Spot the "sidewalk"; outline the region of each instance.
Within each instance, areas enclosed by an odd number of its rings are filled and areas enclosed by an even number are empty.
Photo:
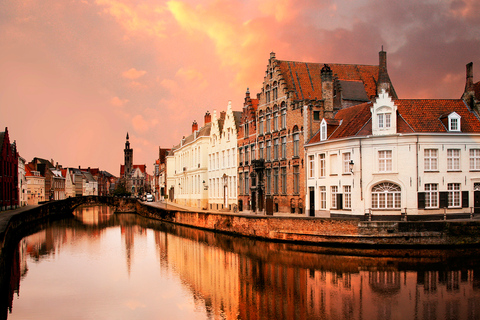
[[[9,223],[12,217],[18,214],[36,207],[38,207],[38,205],[26,205],[28,206],[20,207],[20,208],[3,211],[0,211],[0,235],[4,234]]]

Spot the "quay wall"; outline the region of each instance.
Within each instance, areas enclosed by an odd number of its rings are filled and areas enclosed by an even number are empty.
[[[302,243],[335,246],[358,247],[452,247],[464,246],[475,247],[480,246],[480,220],[450,221],[384,221],[361,221],[352,219],[324,218],[264,216],[223,213],[166,210],[141,202],[136,203],[136,213],[145,217],[166,221],[187,226],[236,235],[259,238],[276,241]]]

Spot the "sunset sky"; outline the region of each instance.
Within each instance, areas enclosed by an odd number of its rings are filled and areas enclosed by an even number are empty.
[[[215,0],[207,1],[185,0],[1,0],[0,5],[0,131],[8,127],[11,139],[16,141],[20,155],[29,162],[35,157],[51,159],[65,166],[98,167],[118,176],[127,132],[134,152],[134,164],[146,164],[151,175],[159,146],[170,148],[191,132],[191,125],[194,119],[202,126],[204,113],[225,110],[230,99],[234,110],[241,110],[245,91],[249,88],[253,96],[260,91],[270,52],[275,52],[277,59],[326,63],[378,64],[378,54],[382,46],[387,53],[389,74],[399,98],[461,98],[465,83],[465,64],[474,62],[474,81],[480,81],[480,0],[433,1],[401,0],[330,1],[326,0]]]

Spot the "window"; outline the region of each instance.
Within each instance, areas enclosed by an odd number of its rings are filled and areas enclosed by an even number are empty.
[[[331,186],[331,207],[332,209],[336,209],[337,207],[337,200],[338,186]]]
[[[293,136],[293,155],[294,157],[298,157],[299,155],[299,133],[294,133]]]
[[[327,139],[327,124],[324,118],[321,123],[320,134],[320,140],[323,141]]]
[[[244,125],[244,137],[248,137],[249,135],[249,125],[247,121]]]
[[[282,167],[281,170],[281,176],[282,194],[286,194],[287,192],[287,172],[285,167]]]
[[[278,160],[279,156],[279,140],[280,139],[276,138],[274,140],[274,160]]]
[[[274,127],[274,131],[278,131],[279,130],[278,119],[278,112],[274,112],[273,121]]]
[[[272,170],[268,169],[266,171],[265,169],[266,181],[266,194],[271,194],[271,171]]]
[[[313,111],[313,120],[318,121],[320,120],[320,111]]]
[[[246,172],[244,173],[245,189],[245,194],[248,195],[250,190],[249,180],[249,176],[248,172]]]
[[[308,158],[308,163],[309,169],[308,174],[308,178],[313,178],[315,177],[314,172],[314,155],[309,155]]]
[[[279,192],[279,170],[278,168],[274,168],[273,183],[274,181],[274,194],[278,194]]]
[[[350,164],[351,156],[350,152],[346,152],[348,153],[343,153],[343,173],[346,174],[350,174]]]
[[[387,112],[389,113],[379,113],[377,114],[378,124],[378,128],[381,129],[386,129],[391,127],[391,113]]]
[[[461,131],[460,128],[460,123],[461,117],[456,112],[452,112],[449,116],[448,114],[448,130],[451,131]]]
[[[287,155],[287,149],[286,147],[287,139],[286,137],[282,137],[281,154],[282,159],[286,159]]]
[[[239,189],[239,194],[242,195],[244,194],[244,188],[243,173],[240,173],[238,174],[239,178],[239,185],[240,191]]]
[[[460,168],[460,149],[448,149],[447,152],[447,170],[459,170]]]
[[[351,186],[344,186],[344,194],[343,199],[344,197],[344,203],[343,208],[346,209],[351,209]]]
[[[326,165],[325,161],[326,157],[325,154],[320,154],[319,157],[319,176],[320,178],[325,177],[326,171]]]
[[[239,160],[240,164],[242,164],[244,160],[243,159],[243,149],[241,148],[239,148]]]
[[[259,117],[259,135],[262,135],[264,132],[264,120],[263,116],[261,117]]]
[[[272,115],[268,114],[266,116],[266,133],[270,133],[271,132],[270,121],[271,116]]]
[[[372,209],[401,209],[401,189],[398,185],[391,183],[386,182],[375,185],[372,189]]]
[[[300,188],[299,184],[300,180],[299,177],[300,173],[299,170],[299,166],[294,166],[293,169],[293,175],[294,181],[293,185],[294,189],[294,194],[299,194],[299,190]]]
[[[438,150],[436,149],[425,149],[424,152],[424,170],[427,171],[436,171],[438,168],[438,159],[437,161],[438,155]]]
[[[378,152],[379,159],[379,171],[382,172],[388,172],[392,171],[392,151],[390,150],[383,150]]]
[[[251,158],[252,162],[254,160],[256,160],[256,158],[255,145],[251,145]]]
[[[458,183],[448,183],[447,188],[448,186],[448,207],[451,208],[456,208],[461,206],[460,197],[460,184]]]
[[[245,165],[249,165],[248,164],[250,160],[249,155],[249,148],[247,145],[245,148]]]
[[[266,91],[265,93],[266,99],[266,103],[269,103],[270,101],[270,91]],[[268,87],[267,88],[268,90]]]
[[[264,159],[264,142],[260,142],[259,145],[259,159]]]
[[[273,93],[273,100],[276,100],[278,97],[278,93],[277,82],[274,82],[272,91]]]
[[[470,170],[480,170],[480,149],[470,149],[469,154],[470,152]]]
[[[281,112],[281,128],[284,129],[286,128],[286,109],[282,109]]]
[[[438,208],[438,203],[439,205],[438,198],[438,184],[425,184],[425,208]]]
[[[269,141],[271,140],[267,141],[266,152],[266,161],[270,161],[271,159],[271,141]]]
[[[326,209],[326,198],[327,196],[326,191],[326,187],[324,186],[320,186],[320,208],[322,209]]]

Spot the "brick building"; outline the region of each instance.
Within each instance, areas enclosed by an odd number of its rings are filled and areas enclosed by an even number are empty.
[[[473,83],[473,63],[471,62],[466,65],[466,80],[465,89],[462,98],[466,102],[470,109],[471,109],[478,114],[480,114],[480,81]]]
[[[15,141],[11,144],[7,127],[4,132],[0,132],[0,211],[15,208],[19,205],[18,173],[18,155]]]
[[[337,111],[343,108],[371,101],[382,88],[396,99],[396,94],[387,72],[386,53],[382,50],[379,54],[379,65],[360,65],[312,63],[277,60],[274,53],[270,54],[261,92],[257,95],[258,105],[255,111],[252,105],[257,102],[250,99],[248,91],[245,99],[244,114],[239,131],[238,153],[239,161],[238,177],[239,181],[239,206],[244,205],[241,209],[258,212],[288,212],[301,214],[305,212],[305,163],[303,146],[320,128],[320,121],[324,118],[332,118]]]

